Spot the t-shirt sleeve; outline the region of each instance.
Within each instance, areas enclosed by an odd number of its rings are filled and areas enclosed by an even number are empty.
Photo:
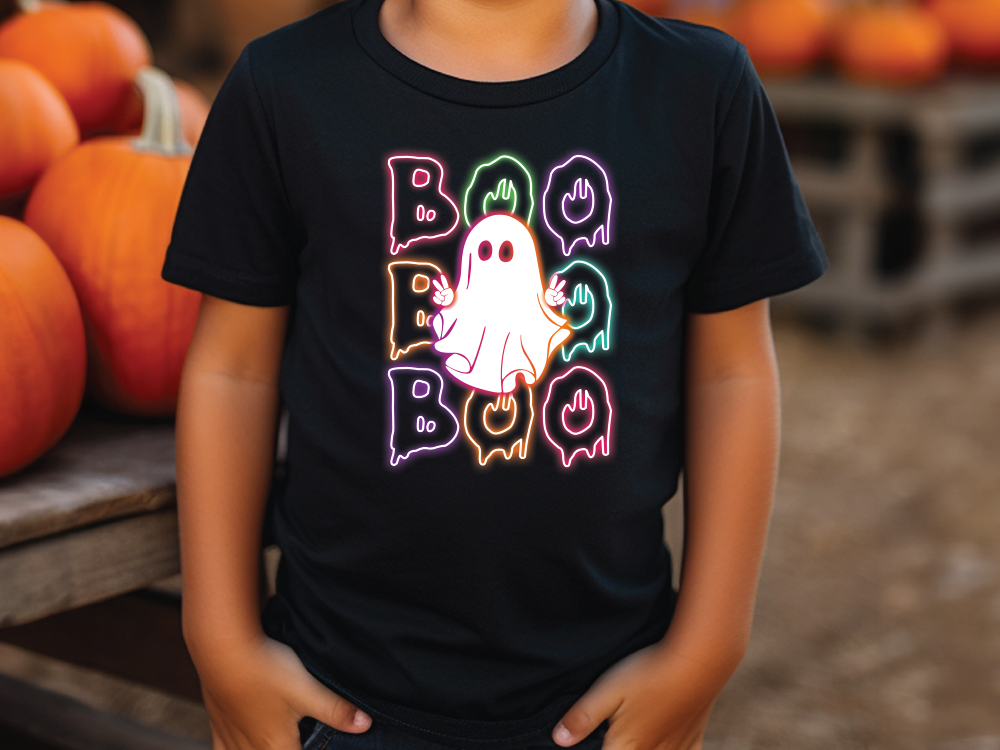
[[[288,304],[293,300],[300,234],[284,187],[274,132],[254,84],[249,45],[244,49],[223,84],[211,108],[185,182],[161,274],[164,280],[243,304],[273,306]]]
[[[828,266],[828,260],[791,167],[777,119],[744,46],[740,44],[734,65],[735,87],[730,84],[722,96],[730,98],[727,106],[723,101],[721,124],[717,130],[708,216],[707,242],[685,286],[686,309],[696,313],[720,312],[801,287],[821,276]]]

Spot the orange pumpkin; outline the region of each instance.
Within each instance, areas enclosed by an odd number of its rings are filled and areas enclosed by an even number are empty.
[[[930,0],[927,7],[945,27],[957,56],[969,62],[990,64],[1000,62],[1000,0]]]
[[[66,153],[79,143],[79,132],[71,111],[64,98],[41,73],[26,63],[16,60],[0,59],[0,143],[4,144],[0,152],[0,198],[9,197],[29,189],[45,168],[58,157]]]
[[[206,121],[210,107],[209,102],[201,91],[191,84],[176,77],[172,79],[180,106],[183,134],[187,143],[192,146],[196,146]],[[141,128],[142,116],[142,97],[137,93],[134,102],[124,114],[122,124],[115,130],[122,133],[138,134]]]
[[[66,272],[50,249],[34,231],[15,219],[0,216],[0,383],[0,476],[6,476],[28,465],[52,447],[67,431],[79,409],[85,390],[86,358],[84,326],[78,301]]]
[[[73,112],[83,136],[109,129],[128,102],[137,71],[151,63],[152,53],[148,42],[139,27],[123,12],[103,2],[55,3],[22,3],[25,10],[0,25],[0,57],[19,59],[34,65],[64,96]]]
[[[160,276],[180,196],[189,167],[191,150],[181,135],[179,107],[170,77],[151,67],[140,72],[138,82],[146,102],[142,136],[137,139],[127,136],[101,136],[85,141],[47,170],[31,193],[24,220],[46,240],[66,268],[79,297],[87,332],[88,358],[88,393],[97,401],[123,413],[164,417],[175,411],[183,361],[192,336],[201,297],[199,292],[166,282]]]
[[[938,20],[925,9],[917,5],[893,4],[889,5],[857,5],[845,9],[837,23],[832,46],[835,60],[843,75],[858,82],[891,85],[922,83],[936,78],[944,69],[949,59],[950,47],[945,30]]]
[[[763,74],[803,73],[825,53],[833,17],[833,10],[826,0],[741,0],[732,10],[732,29],[734,34],[746,47],[755,68]]]

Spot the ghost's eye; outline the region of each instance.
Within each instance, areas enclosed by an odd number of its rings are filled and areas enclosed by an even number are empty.
[[[511,260],[513,256],[513,247],[511,241],[504,241],[500,246],[498,253],[499,259],[503,262],[507,262]]]
[[[478,253],[481,260],[488,260],[491,256],[492,252],[492,248],[491,244],[488,240],[484,240],[479,247]]]

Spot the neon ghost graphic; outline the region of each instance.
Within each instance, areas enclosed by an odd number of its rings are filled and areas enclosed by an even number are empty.
[[[529,387],[541,378],[551,355],[572,333],[568,320],[554,311],[566,302],[562,289],[566,282],[553,275],[549,289],[543,289],[540,264],[534,239],[525,222],[510,214],[495,213],[482,216],[468,229],[459,258],[459,279],[453,290],[444,274],[433,280],[436,291],[431,300],[442,308],[431,317],[431,328],[435,338],[432,347],[439,353],[447,356],[444,363],[449,374],[462,383],[477,390],[492,393],[510,393],[515,389],[518,372]]]

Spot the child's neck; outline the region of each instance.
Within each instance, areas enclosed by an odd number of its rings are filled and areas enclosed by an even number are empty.
[[[597,8],[595,0],[383,0],[378,22],[385,39],[406,56],[434,70],[463,79],[492,82],[522,79],[546,73],[568,63],[582,52],[594,37],[597,27]]]

